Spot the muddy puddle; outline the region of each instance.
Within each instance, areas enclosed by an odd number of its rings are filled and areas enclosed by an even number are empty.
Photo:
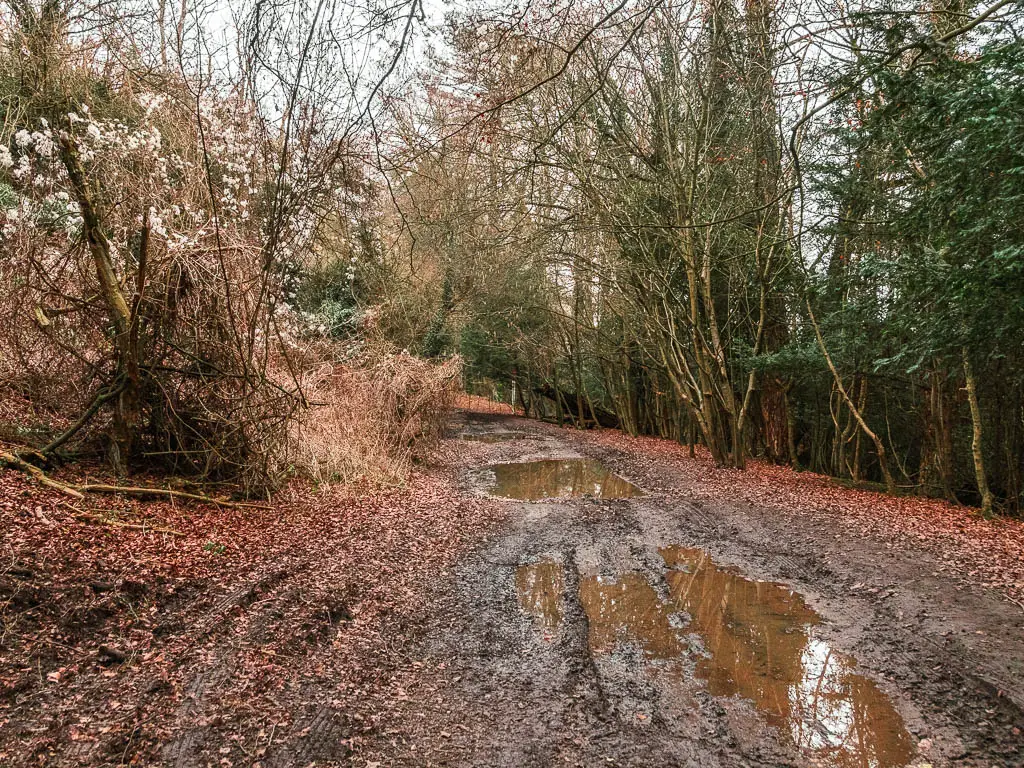
[[[542,561],[537,563],[525,565],[517,568],[515,577],[517,595],[521,608],[533,617],[541,629],[547,632],[557,630],[562,620],[562,601],[565,587],[564,580],[564,571],[561,564],[553,561]]]
[[[580,581],[580,601],[588,617],[589,630],[588,643],[594,653],[610,653],[623,644],[637,646],[648,659],[676,659],[685,651],[687,646],[672,615],[673,611],[640,573],[628,573],[613,581],[600,576],[590,576]]]
[[[506,432],[489,432],[473,433],[471,432],[461,433],[460,438],[465,441],[488,443],[497,443],[519,439],[523,437],[523,433],[504,431]]]
[[[661,593],[641,572],[630,572],[615,578],[589,576],[581,579],[579,598],[588,618],[590,651],[605,656],[623,648],[637,648],[650,663],[691,658],[696,664],[696,674],[713,695],[742,697],[752,701],[768,722],[819,765],[840,768],[894,768],[909,764],[915,753],[912,741],[892,703],[871,679],[857,673],[854,659],[833,649],[814,632],[821,619],[798,594],[779,584],[749,580],[732,569],[718,567],[703,550],[673,546],[659,550],[667,568]],[[565,582],[560,563],[547,561],[518,568],[515,579],[521,607],[542,626],[546,634],[558,630]],[[698,647],[690,647],[689,636],[699,638]]]
[[[568,498],[588,495],[597,498],[629,498],[642,495],[643,491],[628,481],[612,473],[598,461],[591,459],[557,459],[518,463],[496,464],[485,468],[482,474],[486,482],[486,489],[490,494],[501,497],[526,501],[554,498]]]

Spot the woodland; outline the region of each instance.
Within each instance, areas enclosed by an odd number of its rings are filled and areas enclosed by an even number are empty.
[[[477,23],[455,29],[453,62],[463,92],[438,83],[426,92],[433,129],[411,152],[396,198],[414,245],[439,273],[427,310],[409,310],[392,333],[431,356],[457,350],[480,391],[515,401],[526,413],[584,426],[599,424],[706,446],[720,465],[742,468],[751,455],[831,475],[1017,513],[1021,498],[1021,354],[1024,341],[1020,240],[1012,223],[1019,199],[1021,89],[1019,7],[865,5],[851,8],[749,2],[637,7],[631,19],[595,17],[526,27]],[[424,119],[409,113],[402,125],[411,133]]]
[[[0,765],[560,765],[500,751],[550,736],[563,764],[637,765],[796,765],[810,754],[714,690],[639,701],[654,685],[589,645],[582,583],[603,594],[602,572],[586,573],[579,552],[600,552],[657,601],[662,553],[698,544],[726,570],[741,565],[784,602],[797,600],[808,623],[786,635],[797,672],[830,641],[866,659],[862,688],[884,704],[899,758],[856,765],[1014,765],[1024,758],[1024,621],[1024,0],[516,0],[0,0]],[[618,502],[587,490],[546,505],[514,504],[473,484],[491,460],[604,461],[636,495]],[[553,568],[563,632],[528,632],[529,606],[515,598],[516,565]],[[697,701],[687,717],[658,713],[659,702]],[[543,674],[526,674],[548,651],[567,654]],[[694,650],[663,615],[673,649]]]
[[[204,4],[19,2],[3,10],[0,161],[2,235],[0,353],[7,463],[34,471],[81,456],[102,457],[117,474],[152,469],[261,495],[295,473],[321,480],[400,476],[418,443],[428,443],[460,382],[535,416],[581,427],[602,426],[704,445],[720,465],[742,468],[750,456],[861,482],[1018,514],[1024,489],[1024,257],[1021,238],[1023,89],[1019,6],[869,2],[853,7],[805,3],[661,2],[427,9],[418,0],[387,7],[259,1],[233,11]]]

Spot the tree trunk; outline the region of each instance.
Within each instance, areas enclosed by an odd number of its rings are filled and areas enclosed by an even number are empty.
[[[966,388],[971,415],[972,425],[972,453],[977,485],[981,499],[981,511],[983,515],[990,515],[993,510],[993,497],[987,482],[983,453],[981,413],[977,397],[975,377],[967,348],[963,347],[962,354]]]
[[[819,348],[825,359],[828,367],[833,376],[836,388],[860,427],[875,446],[880,468],[888,492],[894,493],[896,489],[895,481],[888,467],[887,454],[883,443],[876,433],[870,429],[863,417],[843,385],[841,378],[827,349],[819,326],[814,315],[809,298],[806,298],[806,304]]]
[[[556,386],[545,383],[540,385],[535,385],[532,391],[536,394],[554,400],[557,406],[559,418],[564,420],[566,411],[572,420],[581,425],[585,423],[586,414],[588,409],[596,424],[603,427],[616,428],[619,424],[619,419],[615,414],[591,403],[588,399],[582,401],[581,410],[574,410],[573,403],[580,402],[577,393],[567,392]]]
[[[112,323],[118,355],[118,373],[125,376],[125,386],[121,389],[114,407],[114,420],[111,450],[111,460],[118,472],[125,472],[133,449],[140,416],[137,329],[133,321],[133,314],[123,292],[111,257],[110,244],[102,228],[102,223],[80,163],[71,137],[65,133],[60,139],[61,157],[82,215],[84,236],[93,259],[101,294]],[[140,300],[142,287],[140,282],[138,289]],[[144,274],[139,274],[139,281],[144,280]]]
[[[789,460],[790,465],[795,469],[800,469],[798,452],[795,439],[796,429],[796,421],[790,400],[789,393],[792,386],[792,382],[788,382],[782,389],[784,401],[784,406],[786,418],[786,435]]]

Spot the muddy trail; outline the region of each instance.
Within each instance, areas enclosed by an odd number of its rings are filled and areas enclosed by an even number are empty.
[[[1024,612],[998,595],[951,580],[929,553],[844,534],[823,519],[793,518],[738,502],[694,501],[687,492],[694,478],[668,464],[600,445],[578,433],[509,417],[468,414],[453,427],[453,437],[465,442],[461,480],[464,493],[504,498],[505,522],[467,556],[435,591],[431,615],[415,645],[415,665],[395,677],[387,694],[392,714],[362,752],[370,765],[530,766],[1024,766]]]
[[[360,766],[859,766],[1024,766],[1024,614],[1012,593],[985,585],[986,547],[1015,546],[1019,532],[953,516],[948,540],[931,533],[932,548],[890,535],[891,522],[870,507],[897,501],[838,487],[841,499],[856,498],[867,517],[849,519],[770,480],[767,501],[751,502],[751,474],[726,475],[724,488],[707,491],[714,468],[668,442],[631,442],[615,432],[579,432],[508,416],[459,412],[433,466],[417,471],[404,487],[375,493],[341,489],[296,491],[262,514],[164,507],[158,521],[177,535],[80,521],[60,498],[42,493],[11,472],[4,476],[7,563],[0,570],[3,628],[0,662],[0,766]],[[996,530],[970,561],[951,559],[957,536],[969,541]],[[769,503],[774,493],[789,493],[789,513]]]

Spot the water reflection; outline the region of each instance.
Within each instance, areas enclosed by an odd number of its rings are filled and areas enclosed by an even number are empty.
[[[517,568],[515,575],[516,591],[521,608],[533,617],[543,630],[556,631],[562,622],[562,602],[565,586],[563,569],[560,563],[546,560],[536,563],[524,565]]]
[[[778,584],[751,581],[731,571],[716,567],[704,551],[670,546],[660,551],[669,570],[666,576],[673,608],[687,612],[692,618],[691,629],[699,633],[712,656],[698,663],[698,674],[706,680],[711,694],[727,696],[737,694],[752,700],[771,723],[790,735],[796,745],[814,756],[820,764],[845,768],[886,768],[906,765],[913,756],[912,742],[891,702],[870,679],[854,673],[855,662],[812,635],[810,629],[819,619],[798,595]]]
[[[781,585],[747,579],[730,569],[717,567],[703,550],[671,546],[660,550],[667,567],[668,598],[663,598],[641,572],[628,572],[616,578],[589,576],[580,580],[579,599],[588,620],[588,642],[592,652],[605,655],[623,647],[635,647],[648,661],[682,659],[688,648],[686,633],[698,633],[709,654],[698,659],[697,673],[714,696],[738,695],[751,700],[770,722],[819,765],[837,768],[893,768],[906,765],[914,755],[913,743],[893,705],[872,680],[856,673],[854,659],[835,650],[812,632],[819,618],[798,594]],[[519,604],[547,635],[558,630],[563,620],[564,570],[559,562],[547,560],[518,567],[514,576]]]
[[[488,489],[493,495],[520,500],[536,500],[550,498],[566,498],[587,495],[600,498],[631,498],[642,494],[641,489],[624,479],[608,471],[600,462],[590,459],[565,459],[491,465],[487,470],[493,476]]]
[[[679,657],[687,647],[671,620],[671,610],[640,573],[628,573],[616,580],[611,580],[596,576],[584,578],[580,584],[580,601],[587,615],[589,626],[589,644],[593,652],[611,652],[620,644],[636,645],[648,659],[669,659]]]

